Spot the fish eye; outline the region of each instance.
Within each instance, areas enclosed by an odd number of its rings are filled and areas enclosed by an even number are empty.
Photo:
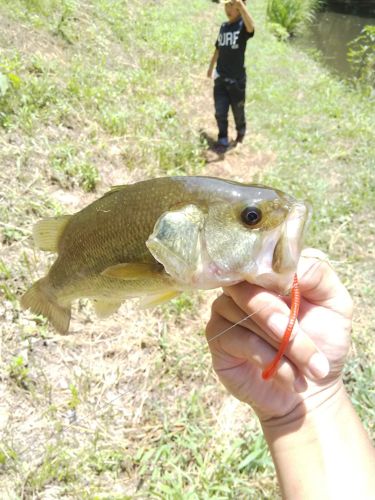
[[[262,212],[256,207],[246,207],[241,213],[241,218],[244,223],[249,226],[252,226],[257,224],[261,221],[262,217]]]

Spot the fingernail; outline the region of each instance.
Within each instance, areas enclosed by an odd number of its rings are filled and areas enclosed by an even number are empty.
[[[281,339],[284,334],[289,322],[289,318],[284,315],[280,313],[274,313],[269,317],[268,322],[268,326],[277,339]],[[298,329],[298,325],[296,321],[296,323],[292,333],[291,340],[295,335]]]
[[[313,376],[320,379],[325,377],[328,375],[330,368],[329,363],[326,357],[321,353],[316,353],[311,356],[308,364],[308,368]]]

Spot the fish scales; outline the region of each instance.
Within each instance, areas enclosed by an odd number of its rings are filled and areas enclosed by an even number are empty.
[[[194,201],[204,207],[211,201],[221,200],[217,193],[224,194],[229,200],[233,186],[218,179],[204,178],[188,179],[184,177],[156,179],[114,189],[76,214],[69,222],[59,242],[59,257],[49,273],[52,284],[57,283],[60,287],[69,282],[76,273],[82,276],[92,272],[99,272],[110,265],[120,262],[155,262],[145,243],[161,213],[165,212],[175,206]],[[65,259],[69,260],[70,268],[64,268]],[[141,210],[142,218],[138,218]]]

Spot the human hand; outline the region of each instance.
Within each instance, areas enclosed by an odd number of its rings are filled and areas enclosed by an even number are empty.
[[[241,9],[239,8],[244,7],[244,4],[242,0],[230,0],[225,3],[230,3],[232,6],[238,8],[236,9]]]
[[[299,320],[294,329],[293,337],[274,377],[266,382],[261,375],[262,371],[273,359],[288,322],[289,312],[288,299],[246,282],[224,289],[224,293],[213,304],[211,318],[207,326],[206,334],[212,356],[213,366],[221,381],[233,395],[252,406],[262,422],[287,416],[292,419],[297,414],[306,413],[331,397],[341,386],[341,373],[349,347],[352,312],[352,301],[347,291],[331,267],[317,250],[309,249],[309,257],[301,257],[298,267],[298,273],[301,295]],[[237,325],[236,323],[251,314],[249,318]]]

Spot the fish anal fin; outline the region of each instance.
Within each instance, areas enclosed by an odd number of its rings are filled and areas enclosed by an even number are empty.
[[[153,294],[145,296],[140,302],[139,308],[143,309],[155,307],[168,301],[178,296],[182,292],[174,290],[167,290],[157,294]]]
[[[106,301],[99,299],[98,299],[94,301],[94,305],[95,311],[98,317],[103,318],[107,317],[116,312],[119,308],[121,304],[121,302],[114,302]]]
[[[61,306],[48,291],[48,282],[46,278],[42,278],[33,284],[33,285],[21,298],[21,306],[25,309],[30,309],[32,313],[46,317],[58,332],[65,335],[68,332],[71,315],[71,310],[70,306],[66,307]]]
[[[40,250],[54,252],[58,252],[58,244],[61,236],[67,224],[71,217],[70,215],[63,215],[65,216],[47,218],[39,221],[34,225],[33,230],[33,236],[35,244]]]
[[[154,278],[156,274],[159,274],[164,271],[163,267],[159,264],[153,263],[124,263],[111,266],[104,270],[101,274],[104,276],[116,278],[126,280],[138,280]]]

